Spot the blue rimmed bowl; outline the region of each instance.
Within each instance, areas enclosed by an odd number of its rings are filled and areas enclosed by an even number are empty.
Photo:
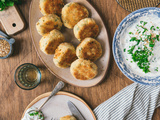
[[[147,76],[143,76],[139,74],[132,70],[128,64],[127,64],[124,56],[122,47],[121,46],[121,41],[120,41],[123,36],[122,35],[122,34],[127,28],[128,27],[141,17],[147,15],[152,16],[152,15],[156,16],[155,15],[159,18],[160,18],[160,8],[152,7],[148,7],[150,8],[145,8],[137,10],[138,11],[133,12],[123,19],[122,21],[117,28],[115,33],[114,35],[112,47],[113,51],[113,55],[117,65],[124,75],[130,79],[131,80],[138,83],[145,85],[149,85],[153,86],[160,85],[160,75],[158,76],[152,76],[154,77]]]
[[[0,35],[4,37],[0,37],[0,40],[5,40],[9,43],[10,47],[10,51],[6,56],[2,57],[0,57],[0,59],[5,59],[12,55],[13,51],[13,44],[15,43],[15,39],[11,38],[7,35],[1,31],[0,30]]]

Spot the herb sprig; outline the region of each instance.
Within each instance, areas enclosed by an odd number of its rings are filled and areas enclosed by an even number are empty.
[[[6,8],[10,6],[13,6],[14,4],[18,4],[22,2],[19,0],[0,0],[0,11],[2,11]]]
[[[43,120],[44,118],[44,117],[41,111],[35,111],[28,114],[31,116],[38,116],[38,119]]]

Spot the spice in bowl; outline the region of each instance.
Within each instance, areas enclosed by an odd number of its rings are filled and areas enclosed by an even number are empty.
[[[4,57],[8,55],[10,51],[10,44],[5,40],[0,40],[0,57]]]

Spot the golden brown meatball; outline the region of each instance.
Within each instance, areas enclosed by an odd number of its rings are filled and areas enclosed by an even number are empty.
[[[102,50],[101,45],[98,41],[92,38],[85,38],[78,46],[76,49],[76,54],[78,58],[86,59],[88,60],[95,61],[99,58],[100,58],[102,54]]]
[[[60,120],[77,120],[74,116],[68,115],[67,116],[61,117]]]
[[[73,61],[77,59],[75,47],[71,44],[69,43],[61,43],[56,50],[55,53],[53,60],[56,66],[60,68],[66,68],[70,66]]]
[[[95,64],[92,62],[88,60],[80,59],[78,59],[72,63],[71,66],[70,71],[73,76],[77,79],[82,80],[86,80],[93,79],[97,74],[98,73],[96,64]]]
[[[58,47],[60,43],[64,42],[65,39],[63,35],[60,31],[56,30],[52,30],[51,32],[44,35],[41,39],[39,43],[40,47],[40,48],[42,51],[43,52],[46,54],[50,54],[50,55],[55,53],[56,48]]]
[[[61,20],[57,15],[53,14],[50,14],[46,15],[40,18],[38,22],[36,24],[36,28],[39,34],[43,36],[44,34],[48,33],[54,29],[61,30],[62,24]]]
[[[89,37],[93,38],[97,37],[97,36],[99,33],[99,28],[94,19],[90,18],[87,18],[83,19],[74,26],[74,33],[76,38],[80,41],[81,41],[86,38]]]
[[[89,13],[88,11],[84,6],[77,3],[72,3],[74,2],[70,3],[69,3],[65,5],[62,9],[62,20],[64,24],[64,26],[71,29],[81,20],[88,17]]]
[[[60,16],[61,14],[62,9],[64,5],[64,4],[63,0],[40,0],[40,2],[39,6],[40,10],[43,15],[52,14],[56,14]]]

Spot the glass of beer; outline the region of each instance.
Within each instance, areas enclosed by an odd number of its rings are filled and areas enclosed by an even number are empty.
[[[41,73],[38,67],[30,63],[26,63],[21,65],[16,69],[15,73],[14,78],[16,84],[21,88],[25,90],[29,90],[33,89],[37,87],[41,81]]]

